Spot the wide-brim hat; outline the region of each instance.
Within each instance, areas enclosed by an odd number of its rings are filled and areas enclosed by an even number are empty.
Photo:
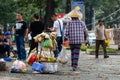
[[[68,17],[76,17],[80,19],[84,18],[83,17],[82,13],[79,11],[80,9],[78,6],[66,15]]]

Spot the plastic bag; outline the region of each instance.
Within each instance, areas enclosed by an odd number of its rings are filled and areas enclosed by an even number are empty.
[[[57,59],[57,61],[63,64],[66,64],[67,63],[69,58],[67,53],[66,52],[65,48],[63,46],[62,50],[59,55]]]
[[[24,62],[17,60],[13,62],[12,68],[24,70],[22,69],[26,69],[26,64]]]
[[[106,41],[105,39],[105,43],[108,48],[110,44],[110,40],[108,38]]]
[[[65,48],[69,48],[69,41],[65,41],[63,44],[63,45]]]
[[[27,71],[26,64],[24,62],[17,60],[15,61],[14,61],[12,66],[11,69],[11,73],[15,73],[26,72]]]
[[[12,59],[8,57],[9,58],[0,58],[0,60],[2,59],[7,62],[13,61],[12,60]]]
[[[47,38],[49,39],[45,39],[43,43],[43,47],[46,48],[53,48],[53,46],[51,38]]]
[[[45,65],[44,71],[43,69],[43,73],[54,73],[58,71],[58,63],[51,63],[47,62],[49,63],[46,62],[41,63]]]
[[[35,50],[37,49],[34,49],[30,54],[26,60],[26,62],[30,65],[34,64],[32,63],[35,62],[37,59],[37,55]]]
[[[43,69],[45,68],[45,65],[37,62],[34,62],[32,65],[32,69],[38,72],[43,73]]]

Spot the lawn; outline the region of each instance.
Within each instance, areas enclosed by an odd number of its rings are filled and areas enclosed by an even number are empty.
[[[81,46],[81,51],[86,51],[88,49],[91,51],[95,51],[95,46],[90,46],[88,47],[84,45]],[[114,52],[119,50],[117,49],[107,47],[107,52]],[[103,51],[102,46],[101,48],[100,46],[99,51]],[[69,47],[65,48],[69,50],[70,48]]]

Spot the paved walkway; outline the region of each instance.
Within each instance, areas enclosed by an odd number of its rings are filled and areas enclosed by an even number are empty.
[[[70,62],[66,65],[63,65],[63,66],[59,64],[59,72],[58,72],[54,74],[33,74],[30,66],[28,66],[28,70],[27,73],[23,74],[19,73],[11,73],[8,71],[2,72],[4,71],[0,71],[0,80],[120,80],[120,57],[119,55],[115,56],[116,55],[111,55],[109,59],[104,59],[102,55],[98,58],[100,59],[96,59],[95,60],[94,55],[86,55],[83,51],[80,56],[79,64],[79,68],[77,72],[75,73],[71,71]],[[6,64],[10,67],[12,64],[13,63],[9,62]],[[69,50],[67,53],[70,54]]]

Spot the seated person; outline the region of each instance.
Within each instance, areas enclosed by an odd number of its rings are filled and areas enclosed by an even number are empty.
[[[14,51],[13,50],[12,42],[13,44],[11,35],[10,31],[6,31],[8,32],[5,32],[4,36],[5,34],[5,37],[9,43],[10,51]]]
[[[2,32],[1,34],[0,32],[0,57],[2,58],[11,56],[10,55],[10,53],[9,42],[7,42],[7,40]],[[7,56],[6,54],[7,51]]]

